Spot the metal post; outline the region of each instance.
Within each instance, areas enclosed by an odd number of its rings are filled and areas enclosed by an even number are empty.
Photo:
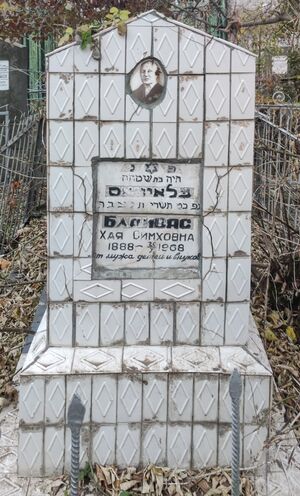
[[[232,461],[231,465],[232,469],[232,496],[239,496],[240,472],[240,401],[242,389],[242,385],[241,376],[238,370],[234,369],[230,379],[229,389],[229,393],[231,398],[232,404]]]
[[[76,393],[72,399],[71,403],[68,410],[68,425],[71,430],[71,496],[78,496],[79,463],[80,461],[80,431],[82,424],[85,412],[85,407],[82,403],[80,398]]]

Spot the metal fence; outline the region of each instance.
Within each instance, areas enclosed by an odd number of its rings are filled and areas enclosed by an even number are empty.
[[[46,171],[45,148],[43,144],[43,136],[44,120],[39,112],[27,115],[22,115],[20,119],[15,118],[12,122],[0,124],[0,247],[0,254],[4,252],[16,235],[17,231],[28,219],[32,211],[46,202],[45,185]]]
[[[254,205],[266,223],[272,223],[275,219],[280,225],[285,237],[299,236],[300,232],[300,136],[298,132],[300,123],[300,108],[283,106],[263,106],[256,113],[256,125],[254,169]]]

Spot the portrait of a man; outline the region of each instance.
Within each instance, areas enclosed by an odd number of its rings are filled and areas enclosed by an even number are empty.
[[[131,95],[136,102],[137,103],[147,106],[153,105],[163,95],[165,82],[165,75],[158,62],[154,59],[145,59],[134,70],[130,79],[130,83]]]

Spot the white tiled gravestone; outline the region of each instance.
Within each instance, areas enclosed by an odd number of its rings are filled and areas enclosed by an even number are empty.
[[[254,117],[254,57],[251,53],[150,11],[127,23],[127,33],[122,37],[115,27],[102,32],[95,38],[101,57],[94,58],[95,52],[72,44],[52,52],[48,58],[49,261],[48,284],[48,315],[33,343],[21,377],[20,413],[19,474],[48,475],[70,469],[70,432],[66,425],[67,410],[74,393],[80,396],[86,407],[82,437],[82,465],[87,460],[103,464],[134,465],[151,463],[188,468],[229,464],[231,455],[230,404],[228,388],[230,374],[236,366],[244,376],[241,409],[242,464],[247,466],[266,438],[271,376],[267,365],[259,362],[248,348],[250,269],[250,222]]]

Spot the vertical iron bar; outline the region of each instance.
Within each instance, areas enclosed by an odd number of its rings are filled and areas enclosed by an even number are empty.
[[[232,465],[231,463],[232,471],[232,496],[239,496],[240,474],[240,401],[242,389],[242,383],[240,374],[238,370],[235,368],[230,379],[229,389],[229,393],[231,398],[232,404]]]
[[[70,404],[68,411],[68,425],[71,431],[71,496],[78,496],[78,485],[80,462],[80,430],[82,425],[85,412],[85,407],[81,401],[80,397],[75,393]]]

